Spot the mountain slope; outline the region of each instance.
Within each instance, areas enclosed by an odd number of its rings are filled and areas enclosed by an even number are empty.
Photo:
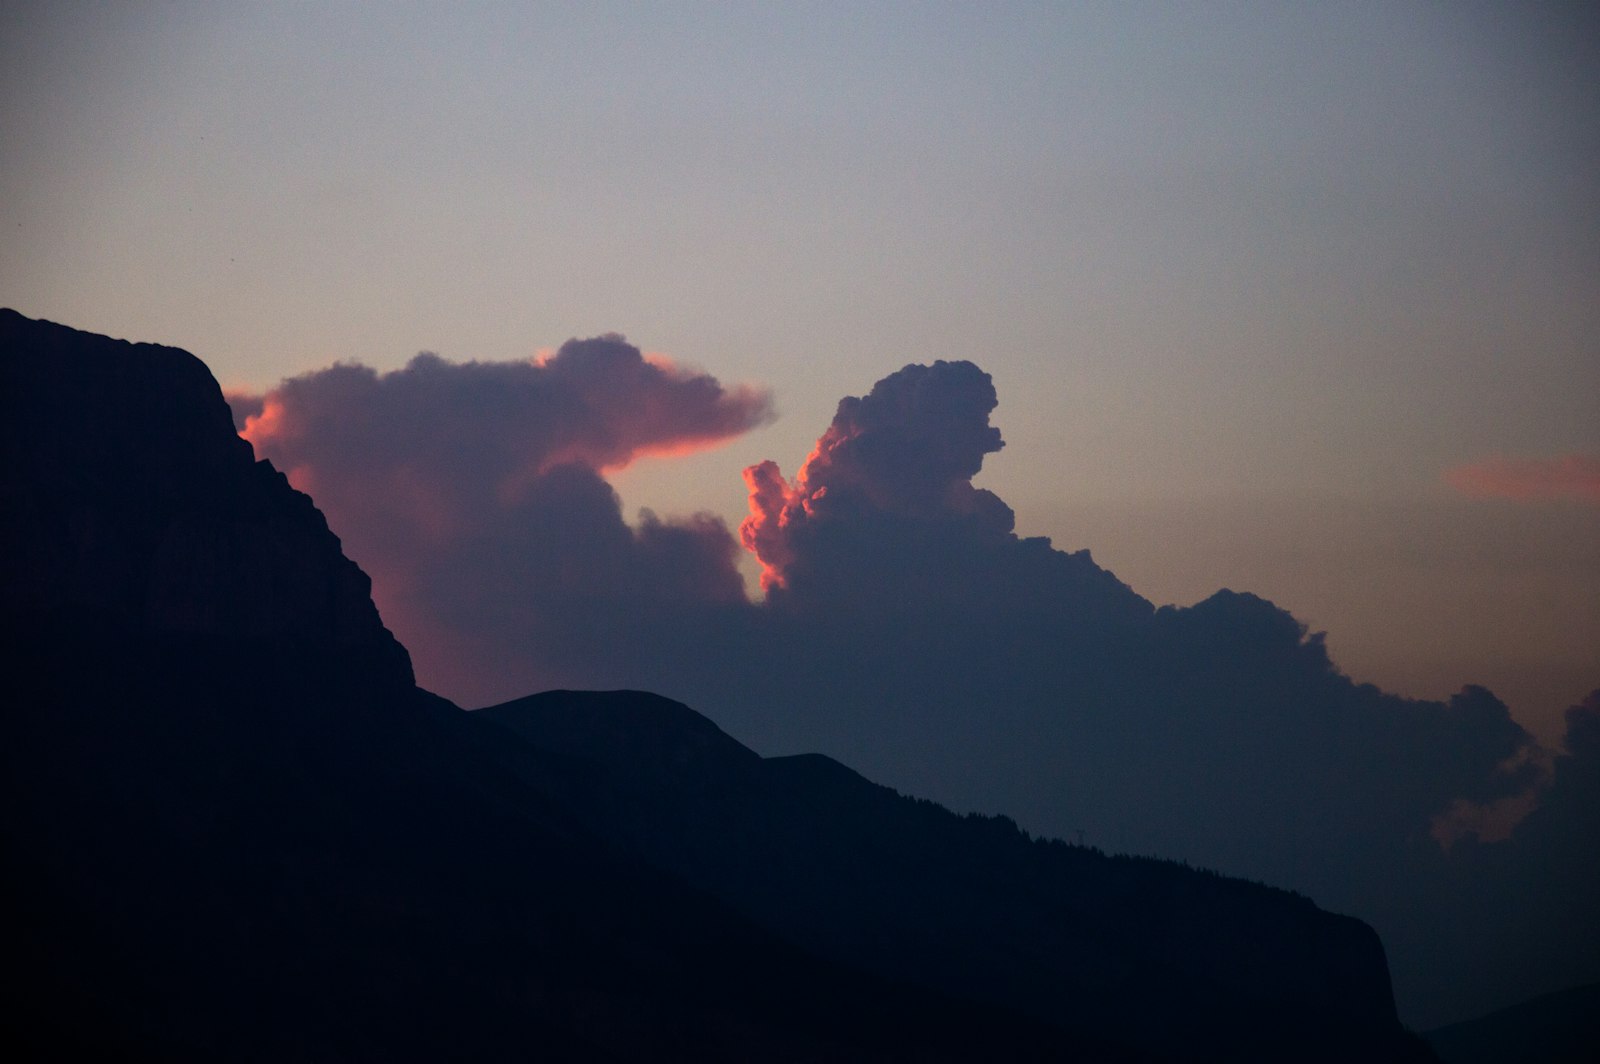
[[[1600,984],[1591,984],[1537,997],[1476,1019],[1425,1032],[1424,1038],[1447,1064],[1579,1064],[1593,1059],[1600,1046]]]
[[[597,765],[602,783],[573,799],[596,828],[652,863],[722,897],[766,924],[835,958],[947,991],[1017,1006],[1036,1016],[1179,1058],[1403,1058],[1417,1047],[1398,1027],[1381,944],[1361,922],[1322,912],[1304,897],[1163,862],[1105,856],[1097,851],[1027,837],[1005,818],[959,817],[929,802],[905,798],[820,755],[761,759],[686,707],[653,694],[556,691],[473,712],[551,752]]]
[[[3,1006],[4,1039],[14,1058],[311,1059],[973,1059],[995,1046],[1024,1058],[1123,1059],[1044,1023],[889,982],[807,954],[700,892],[612,851],[538,787],[526,767],[504,768],[505,747],[453,706],[414,688],[405,652],[382,627],[360,574],[311,504],[234,435],[220,391],[201,363],[182,352],[90,336],[7,312],[0,316],[0,502],[5,516],[1,624],[7,680],[0,829],[7,867],[6,969],[18,991]]]
[[[763,761],[690,711],[650,698],[610,713],[602,696],[471,714],[415,688],[406,652],[382,626],[362,575],[311,503],[234,435],[219,387],[191,354],[84,334],[5,311],[0,314],[0,626],[6,679],[0,819],[7,873],[6,972],[16,987],[0,1014],[12,1058],[308,1059],[909,1060],[1313,1057],[1320,1051],[1405,1059],[1377,940],[1362,924],[1319,913],[1304,899],[1177,868],[1027,841],[1003,820],[964,821],[879,788],[823,757]]]

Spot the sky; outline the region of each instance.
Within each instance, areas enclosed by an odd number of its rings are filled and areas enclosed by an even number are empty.
[[[556,685],[642,685],[688,701],[763,754],[820,749],[895,787],[1100,845],[1186,859],[1298,889],[1380,928],[1407,1016],[1437,1021],[1593,977],[1593,791],[1600,769],[1600,394],[1600,22],[1580,4],[42,4],[0,2],[0,304],[78,328],[193,350],[229,391],[243,433],[324,508],[428,686],[470,707]],[[1477,933],[1509,895],[1548,924],[1488,947]],[[1540,804],[1514,837],[1489,826],[1529,807]]]
[[[613,479],[629,511],[744,513],[741,468],[768,456],[798,463],[836,403],[911,360],[972,359],[995,377],[1007,443],[980,478],[1017,510],[1019,530],[1083,548],[1154,602],[1190,603],[1223,586],[1263,593],[1321,631],[1348,673],[1408,694],[1440,698],[1468,680],[1493,686],[1540,735],[1559,735],[1559,713],[1600,675],[1600,538],[1591,467],[1584,496],[1472,497],[1451,486],[1449,471],[1496,460],[1547,461],[1600,454],[1600,91],[1592,75],[1596,21],[1575,4],[1356,4],[99,4],[6,2],[0,23],[0,299],[29,315],[197,351],[228,387],[259,390],[340,359],[393,370],[424,349],[457,361],[514,359],[610,331],[728,381],[769,387],[778,417],[711,454],[640,464]]]

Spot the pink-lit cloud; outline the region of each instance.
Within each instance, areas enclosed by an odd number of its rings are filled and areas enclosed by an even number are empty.
[[[792,484],[784,479],[776,463],[769,461],[745,469],[751,512],[741,525],[741,540],[762,563],[762,583],[767,590],[788,585],[796,551],[792,540],[803,524],[830,511],[842,514],[862,507],[907,518],[980,517],[999,531],[1010,532],[1014,515],[995,495],[970,484],[986,456],[1005,446],[998,429],[988,423],[998,400],[990,376],[971,363],[938,361],[930,365],[909,365],[878,382],[867,396],[842,399],[830,424],[801,465]]]
[[[1280,870],[1243,843],[1309,830],[1282,818],[1304,801],[1340,806],[1349,823],[1426,825],[1458,799],[1486,807],[1519,786],[1494,771],[1528,739],[1488,692],[1413,708],[1348,683],[1294,617],[1253,596],[1222,593],[1190,609],[1156,609],[1088,556],[1015,535],[1011,508],[971,481],[1004,440],[990,419],[998,401],[991,377],[969,361],[912,364],[884,377],[865,395],[844,398],[791,481],[769,460],[745,470],[751,508],[737,540],[717,517],[626,522],[605,473],[641,456],[722,441],[771,416],[765,393],[723,385],[605,336],[521,363],[456,365],[425,355],[394,374],[340,365],[285,382],[262,399],[238,401],[246,437],[312,492],[373,582],[385,618],[411,648],[422,680],[471,705],[551,686],[644,686],[686,698],[726,720],[764,729],[777,747],[835,750],[892,780],[940,794],[940,780],[983,779],[960,799],[1023,811],[1047,825],[1059,813],[1010,781],[1066,773],[1076,781],[1076,823],[1106,832],[1146,814],[1176,851],[1238,845],[1227,857],[1264,876]],[[762,563],[766,602],[748,601],[736,570],[740,543]],[[1346,793],[1345,780],[1361,772],[1371,777],[1358,794]]]
[[[263,396],[230,395],[240,433],[316,500],[354,558],[369,572],[386,623],[412,648],[420,676],[469,701],[488,695],[486,680],[544,684],[578,679],[561,657],[576,631],[604,629],[606,610],[661,617],[668,603],[744,603],[735,541],[720,519],[703,515],[666,521],[649,514],[631,528],[604,474],[646,457],[685,454],[721,444],[772,418],[771,397],[760,387],[730,386],[610,335],[568,343],[525,361],[456,363],[425,353],[393,373],[343,363],[284,381]]]
[[[494,479],[497,493],[515,494],[517,484],[561,464],[574,463],[598,470],[616,470],[643,456],[688,453],[718,445],[772,419],[771,398],[765,390],[749,386],[725,387],[710,375],[678,367],[662,355],[645,355],[617,334],[568,342],[557,351],[524,361],[453,363],[432,354],[420,354],[403,369],[382,374],[358,365],[341,364],[282,382],[263,397],[236,396],[243,435],[282,464],[295,466],[314,449],[320,467],[348,452],[325,446],[333,440],[349,446],[362,439],[422,472],[471,453],[487,463],[470,473],[472,480]],[[450,463],[446,479],[456,482],[463,467]]]
[[[1551,879],[1520,897],[1593,896],[1572,889],[1573,818],[1589,814],[1593,757],[1570,758],[1525,824],[1512,827],[1537,773],[1527,736],[1492,692],[1473,686],[1444,701],[1408,701],[1353,682],[1336,669],[1323,642],[1288,612],[1253,595],[1223,591],[1191,607],[1154,607],[1089,557],[1015,534],[1012,510],[971,480],[1001,444],[992,379],[968,361],[906,366],[841,404],[791,481],[770,460],[745,469],[750,508],[737,540],[718,517],[626,520],[604,473],[638,458],[723,441],[770,416],[763,392],[728,388],[609,337],[574,343],[529,363],[456,366],[426,355],[394,375],[338,365],[235,403],[247,437],[309,489],[372,580],[383,615],[411,650],[420,681],[472,706],[554,687],[651,689],[687,701],[763,752],[827,751],[886,783],[963,807],[1005,811],[1049,835],[1080,831],[1107,848],[1176,856],[1311,892],[1324,904],[1370,916],[1385,929],[1413,927],[1482,876],[1468,864],[1544,831]],[[1407,978],[1481,918],[1468,908],[1395,969]],[[740,541],[764,566],[765,601],[747,599],[737,568]]]
[[[1600,455],[1569,454],[1550,458],[1522,458],[1494,457],[1475,463],[1455,467],[1445,472],[1444,480],[1457,491],[1471,498],[1495,498],[1526,502],[1553,500],[1575,500],[1600,504]]]
[[[675,366],[660,355],[649,359],[618,335],[566,342],[557,352],[525,361],[453,363],[431,354],[420,354],[401,370],[381,374],[364,366],[342,364],[287,380],[262,397],[232,396],[242,435],[286,472],[295,486],[314,495],[341,529],[361,540],[367,527],[410,528],[435,541],[466,534],[479,522],[524,498],[538,479],[561,465],[577,465],[597,472],[622,468],[644,456],[683,454],[716,446],[771,418],[770,396],[756,387],[724,388],[714,377]]]

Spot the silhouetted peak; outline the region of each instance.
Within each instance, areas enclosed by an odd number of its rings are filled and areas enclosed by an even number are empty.
[[[0,580],[7,586],[6,611],[19,620],[69,630],[87,627],[141,638],[199,640],[254,647],[280,662],[296,648],[339,655],[394,682],[411,683],[410,659],[377,617],[367,576],[347,558],[319,511],[235,433],[231,411],[217,383],[201,360],[181,349],[112,339],[0,311],[0,496],[7,514],[0,554]]]
[[[1370,928],[1354,919],[1323,912],[1302,896],[1157,860],[1108,857],[1098,851],[1030,838],[1007,817],[961,816],[931,802],[903,796],[820,753],[759,759],[691,710],[667,699],[635,692],[555,691],[469,714],[500,723],[546,753],[578,757],[613,771],[611,784],[575,794],[572,807],[613,843],[770,925],[815,952],[891,978],[913,980],[952,995],[1001,1003],[1091,1037],[1130,1043],[1163,1059],[1305,1060],[1410,1058],[1398,1028],[1382,945]]]
[[[707,718],[679,702],[649,692],[552,690],[474,712],[473,716],[490,720],[527,738],[542,749],[584,759],[601,766],[621,780],[633,779],[653,785],[670,785],[745,769],[760,762],[759,756],[726,734]]]
[[[231,413],[214,378],[201,360],[183,349],[148,343],[131,343],[24,316],[9,308],[0,310],[0,352],[8,419],[0,429],[8,445],[26,443],[47,461],[95,457],[89,471],[112,460],[113,454],[127,464],[158,457],[169,465],[158,473],[168,485],[181,485],[183,478],[241,457],[254,458],[249,446],[233,432]],[[92,447],[111,453],[90,456]]]
[[[803,779],[836,786],[862,786],[884,791],[891,790],[869,780],[859,773],[831,757],[818,753],[805,753],[763,759],[769,774],[776,778]]]
[[[1539,996],[1477,1018],[1428,1032],[1423,1036],[1445,1064],[1505,1064],[1509,1062],[1539,1062],[1543,1064],[1565,1064],[1592,1061],[1600,1041],[1600,982]]]

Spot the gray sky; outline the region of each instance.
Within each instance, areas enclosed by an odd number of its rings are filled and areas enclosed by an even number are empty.
[[[1352,676],[1414,695],[1439,696],[1468,681],[1487,683],[1535,730],[1551,738],[1560,709],[1600,683],[1600,508],[1594,495],[1472,499],[1445,481],[1446,471],[1489,461],[1600,454],[1600,34],[1581,4],[540,4],[9,4],[0,11],[0,303],[81,328],[190,348],[228,385],[258,388],[342,358],[393,369],[424,348],[452,359],[512,359],[607,330],[731,381],[770,386],[782,417],[712,453],[640,463],[614,479],[630,510],[744,512],[741,467],[771,457],[792,474],[838,402],[907,362],[967,357],[994,375],[1007,445],[978,480],[1016,508],[1020,531],[1082,548],[1154,601],[1191,602],[1222,585],[1263,593],[1328,635],[1333,656]]]

